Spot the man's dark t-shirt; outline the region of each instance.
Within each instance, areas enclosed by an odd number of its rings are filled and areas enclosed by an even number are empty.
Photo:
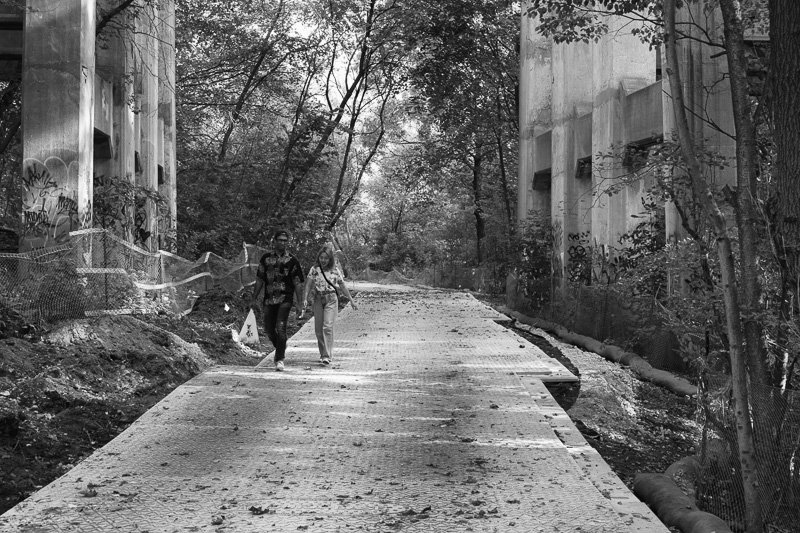
[[[264,303],[268,305],[279,304],[283,302],[292,302],[295,288],[303,283],[305,279],[301,266],[296,257],[287,252],[280,256],[274,252],[267,252],[260,259],[256,276],[264,282]]]

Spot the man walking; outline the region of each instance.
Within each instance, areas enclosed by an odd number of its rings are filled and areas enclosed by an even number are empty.
[[[290,310],[296,297],[298,316],[302,305],[302,291],[305,278],[299,262],[295,256],[285,250],[290,236],[286,230],[277,230],[273,237],[273,249],[260,257],[251,306],[255,309],[259,305],[258,296],[264,286],[263,310],[264,314],[264,324],[267,335],[275,348],[274,360],[276,371],[283,371],[287,339],[286,329]]]

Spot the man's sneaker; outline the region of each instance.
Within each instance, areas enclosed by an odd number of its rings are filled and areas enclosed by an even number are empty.
[[[283,371],[284,369],[284,365],[283,361],[279,361],[275,363],[275,367],[276,371]]]
[[[331,361],[330,358],[322,358],[321,361],[323,365],[330,365]]]

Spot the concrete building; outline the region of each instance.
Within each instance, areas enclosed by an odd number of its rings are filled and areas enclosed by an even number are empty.
[[[526,17],[524,5],[521,30],[520,143],[518,202],[518,220],[522,220],[534,213],[549,218],[557,233],[554,275],[562,280],[587,275],[586,261],[591,253],[611,257],[622,245],[619,240],[642,220],[634,216],[644,211],[642,202],[655,178],[638,167],[640,159],[630,154],[646,155],[649,148],[671,138],[674,122],[668,80],[662,76],[660,49],[650,49],[633,31],[637,25],[629,20],[608,17],[609,33],[595,43],[558,44],[538,33],[538,18]],[[733,124],[725,55],[697,40],[686,38],[679,40],[682,74],[695,141],[730,158],[734,155]],[[721,16],[717,13],[704,14],[699,4],[682,10],[678,26],[688,37],[701,35],[721,40]],[[673,205],[665,205],[666,237],[671,241],[683,239],[683,230]],[[733,167],[708,175],[716,184],[733,183]],[[617,189],[613,195],[606,194],[611,187]],[[763,37],[753,36],[755,42]]]
[[[103,20],[122,2],[110,0],[24,0],[24,9],[0,7],[0,75],[4,81],[21,78],[23,149],[22,182],[22,230],[20,252],[63,243],[72,231],[93,226],[94,179],[114,176],[160,192],[167,201],[167,213],[159,216],[151,200],[137,206],[122,206],[125,222],[120,226],[129,241],[152,250],[159,247],[166,233],[175,229],[175,110],[174,87],[175,65],[174,0],[162,0],[155,4],[141,0],[117,14],[108,25]],[[98,23],[104,27],[98,37]]]

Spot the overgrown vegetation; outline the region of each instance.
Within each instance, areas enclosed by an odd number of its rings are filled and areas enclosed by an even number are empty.
[[[798,339],[793,336],[797,321],[796,217],[797,198],[793,173],[785,166],[795,156],[786,143],[797,140],[796,116],[788,120],[784,106],[797,105],[789,90],[797,55],[789,69],[787,47],[796,45],[797,37],[776,30],[771,47],[783,50],[781,69],[770,68],[757,46],[748,44],[753,34],[766,33],[768,25],[785,30],[787,14],[796,22],[800,13],[787,13],[785,3],[754,0],[573,1],[533,0],[527,4],[527,14],[538,18],[538,29],[558,42],[595,41],[610,31],[612,16],[624,18],[645,43],[664,47],[665,82],[673,101],[674,131],[655,158],[648,174],[656,180],[659,200],[669,200],[673,214],[680,220],[683,237],[636,259],[636,263],[612,265],[635,272],[633,279],[650,281],[627,287],[628,305],[644,295],[660,322],[673,329],[684,357],[691,362],[701,386],[701,408],[708,439],[720,439],[726,452],[718,472],[730,471],[728,499],[737,503],[723,510],[725,518],[738,529],[754,533],[798,523],[793,510],[781,503],[784,495],[796,499],[800,487],[795,478],[794,445],[788,444],[800,431],[791,393],[798,381],[794,362]],[[697,129],[689,121],[706,120],[704,108],[685,94],[687,78],[678,48],[689,39],[719,49],[731,90],[729,102],[734,130],[726,133],[735,141],[735,157],[703,151]],[[592,288],[581,287],[577,293],[596,292],[605,273],[619,270],[608,268],[609,250],[584,251],[580,258],[568,257],[562,244],[558,249],[567,264],[556,270],[566,288],[576,277]],[[724,167],[736,168],[731,185],[721,188],[713,177]],[[614,285],[625,290],[632,278],[619,274]],[[764,79],[771,80],[772,99],[764,99]],[[720,29],[702,25],[715,12]],[[652,292],[662,277],[666,280],[666,291]],[[648,255],[664,268],[647,269]],[[585,263],[590,256],[592,273],[586,274]],[[597,190],[598,195],[614,191]]]
[[[422,1],[312,2],[232,3],[221,4],[180,0],[178,7],[179,214],[179,251],[188,257],[207,250],[229,257],[245,242],[266,243],[270,230],[280,225],[292,228],[298,249],[315,248],[323,240],[335,240],[355,268],[397,269],[412,276],[426,270],[442,272],[478,266],[486,260],[505,263],[513,252],[507,243],[513,229],[514,177],[516,170],[516,101],[518,10],[517,4],[458,0],[441,3]]]
[[[687,372],[700,385],[699,408],[705,431],[700,453],[722,472],[733,472],[725,497],[740,507],[718,511],[750,533],[799,521],[788,502],[800,494],[797,442],[786,437],[800,434],[797,403],[800,290],[799,150],[796,33],[800,2],[792,0],[531,0],[525,3],[458,0],[272,1],[177,0],[178,233],[160,244],[192,259],[207,251],[234,258],[244,242],[265,245],[275,227],[289,227],[304,266],[322,241],[333,240],[342,249],[350,272],[393,269],[425,283],[502,293],[508,272],[515,272],[533,310],[564,324],[635,350],[650,350],[652,362]],[[640,223],[610,248],[595,247],[587,234],[568,235],[541,213],[515,223],[519,16],[539,17],[539,30],[559,42],[591,42],[609,32],[609,13],[627,20],[645,43],[663,47],[676,110],[675,131],[620,179],[595,194],[614,195],[646,182]],[[717,56],[727,58],[736,141],[734,158],[703,149],[688,127],[676,50],[681,40],[693,38],[693,22],[675,21],[677,8],[693,9],[699,20],[718,8],[723,32],[702,34]],[[0,225],[20,228],[20,80],[13,75],[0,84]],[[93,222],[134,242],[147,242],[135,219],[145,204],[159,206],[160,196],[122,179],[96,178]],[[86,295],[74,265],[59,263],[27,299],[34,305],[53,297],[51,287],[65,285],[70,306],[51,318],[74,319],[86,298],[108,298],[108,293]],[[122,1],[98,9],[98,33],[120,32],[151,2]],[[679,221],[681,238],[665,243],[665,205]],[[735,167],[736,182],[720,189],[713,178]],[[749,36],[766,32],[769,23],[773,43],[749,44]],[[131,284],[121,283],[109,289],[136,298]],[[629,156],[615,148],[609,166]],[[701,490],[698,499],[711,510],[715,505]]]

